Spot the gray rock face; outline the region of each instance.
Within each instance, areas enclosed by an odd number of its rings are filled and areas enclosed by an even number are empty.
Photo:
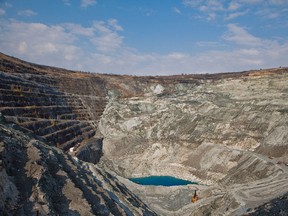
[[[255,211],[249,214],[249,215],[253,216],[272,215],[277,215],[281,216],[284,215],[288,215],[288,193],[283,196],[277,198],[261,206],[257,207]]]
[[[89,162],[95,164],[97,164],[99,161],[103,153],[102,151],[103,143],[103,138],[92,138],[82,147],[78,150],[76,155],[78,159],[83,160],[81,161]]]
[[[1,161],[0,172],[0,209],[1,215],[88,215],[157,215],[152,211],[132,193],[115,177],[108,173],[100,167],[96,165],[79,161],[76,157],[73,157],[54,147],[49,146],[38,140],[26,135],[22,132],[13,128],[9,125],[0,124],[0,157]]]
[[[174,83],[162,84],[161,87],[147,86],[145,95],[140,97],[126,98],[110,101],[105,110],[99,124],[100,129],[105,138],[103,149],[105,157],[101,162],[120,175],[126,177],[136,177],[154,175],[170,175],[202,183],[209,186],[202,188],[199,193],[203,200],[198,204],[188,204],[183,201],[177,205],[170,203],[167,197],[174,193],[177,198],[178,189],[168,194],[161,192],[147,195],[147,190],[139,186],[135,186],[134,192],[150,205],[155,211],[163,215],[171,215],[175,214],[189,215],[193,212],[200,215],[210,213],[214,215],[221,214],[242,214],[258,205],[287,192],[287,168],[283,164],[288,162],[288,144],[287,128],[288,116],[286,111],[288,104],[288,73],[275,74],[263,72],[263,76],[255,76],[231,78],[216,80],[202,80],[197,85],[188,83]],[[182,195],[188,199],[192,194],[186,187]],[[125,182],[132,188],[130,183]],[[155,205],[156,196],[158,200]]]

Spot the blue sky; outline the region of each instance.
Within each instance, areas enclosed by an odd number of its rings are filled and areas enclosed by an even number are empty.
[[[288,66],[288,0],[57,0],[18,0],[10,1],[0,0],[0,51],[5,53],[31,62],[77,70],[104,73],[143,75],[163,75],[187,73],[212,73]]]

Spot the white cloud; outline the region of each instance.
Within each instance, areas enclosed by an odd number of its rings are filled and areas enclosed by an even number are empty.
[[[185,59],[187,56],[187,55],[182,53],[176,52],[172,52],[174,53],[171,53],[166,56],[168,59],[179,60]]]
[[[96,4],[97,3],[96,0],[82,0],[81,3],[81,7],[86,8],[90,6],[92,6]]]
[[[237,44],[243,45],[254,46],[258,46],[262,44],[262,40],[261,39],[256,37],[249,33],[246,29],[235,24],[228,24],[227,27],[228,27],[228,31],[224,34],[223,38],[224,40],[233,42]]]
[[[264,4],[264,6],[279,5],[288,5],[288,1],[286,0],[235,0],[233,1],[238,1],[239,3],[252,4],[258,4],[263,6]]]
[[[164,55],[157,54],[143,55],[135,53],[121,57],[130,60],[126,62],[126,68],[120,65],[114,70],[118,71],[140,75],[164,75],[186,73],[203,73],[230,72],[264,68],[277,67],[287,65],[285,58],[288,52],[288,41],[282,45],[272,44],[268,47],[248,48],[241,48],[228,51],[214,50],[195,55],[184,53],[172,53]],[[133,65],[129,62],[135,63]]]
[[[247,10],[240,12],[231,13],[225,17],[225,20],[231,20],[237,18],[237,17],[246,15],[249,11],[248,8]]]
[[[71,4],[70,0],[62,0],[64,4],[64,5],[69,6],[71,6]]]
[[[4,9],[0,8],[0,16],[2,16],[6,14],[6,11]]]
[[[90,40],[96,47],[99,51],[108,52],[109,52],[118,48],[122,45],[123,37],[117,33],[119,32],[117,31],[123,31],[123,28],[118,24],[117,20],[113,19],[111,19],[106,22],[102,21],[98,21],[94,22],[93,26],[94,32],[95,30],[96,35],[92,38]]]
[[[107,21],[95,21],[92,26],[86,27],[78,24],[68,23],[57,25],[47,25],[40,23],[28,23],[16,21],[14,20],[0,21],[0,26],[1,30],[0,35],[0,46],[2,52],[16,56],[22,57],[27,60],[38,63],[55,65],[72,69],[75,64],[71,64],[71,61],[75,61],[78,58],[81,63],[81,59],[85,62],[86,57],[93,56],[92,54],[96,53],[102,55],[101,53],[117,52],[117,49],[121,49],[123,37],[117,33],[124,30],[123,29],[114,18]],[[82,65],[78,63],[76,69]],[[86,50],[88,47],[89,51]]]
[[[181,10],[179,8],[175,7],[173,7],[173,11],[178,14],[181,14]]]
[[[275,5],[277,6],[282,5],[288,5],[288,1],[286,0],[236,0],[240,3],[248,4],[252,5],[256,5],[256,4],[267,7]]]
[[[230,11],[234,11],[240,8],[241,6],[241,4],[237,3],[239,2],[233,1],[229,3],[228,10]]]
[[[38,14],[32,10],[28,10],[30,9],[26,10],[23,10],[18,12],[19,17],[20,16],[24,16],[28,17],[35,16]]]
[[[270,4],[281,5],[288,5],[288,4],[287,0],[268,0]]]
[[[119,25],[117,20],[115,19],[109,19],[108,22],[109,26],[114,30],[119,31],[123,31],[124,30],[122,26]]]
[[[201,11],[223,11],[224,9],[223,3],[221,1],[217,0],[183,0],[183,4],[188,7],[196,8],[200,10]]]
[[[221,2],[217,0],[210,0],[207,2],[207,6],[213,11],[221,11],[225,10],[222,2]]]
[[[67,48],[73,47],[77,48],[74,43],[76,40],[75,36],[66,32],[64,28],[60,26],[50,26],[40,23],[29,23],[14,21],[0,21],[0,25],[2,30],[0,33],[0,42],[2,51],[17,56],[19,55],[25,59],[41,63],[55,65],[62,63],[62,56],[69,54],[66,52],[72,52]],[[72,53],[77,57],[77,52]],[[67,61],[66,63],[67,67],[69,65]]]
[[[152,16],[156,14],[156,11],[150,8],[145,8],[141,7],[137,9],[139,10],[139,12],[143,14],[143,15],[148,17]]]
[[[217,0],[212,0],[198,1],[186,0],[185,2],[184,0],[184,5],[188,6],[189,7],[197,8],[201,11],[203,12],[216,11],[224,11],[224,8],[223,3]]]
[[[55,44],[52,42],[45,42],[47,43],[37,44],[35,48],[35,49],[39,50],[41,53],[42,54],[50,54],[57,53],[58,51],[57,44]]]
[[[271,12],[273,13],[269,13],[268,18],[273,19],[277,18],[281,16],[281,14],[277,12]]]
[[[209,21],[215,20],[217,16],[217,14],[215,13],[209,13],[207,19]]]
[[[201,0],[183,0],[183,4],[188,7],[196,7],[200,5],[202,3],[200,2],[204,2]]]
[[[264,8],[255,12],[255,15],[263,17],[270,19],[275,19],[280,17],[280,19],[282,15],[286,15],[284,14],[288,12],[284,10],[285,11],[277,9],[271,7],[269,8]]]
[[[18,49],[17,50],[21,53],[26,53],[27,51],[27,47],[28,47],[26,42],[25,41],[21,41],[18,46]]]
[[[226,45],[223,44],[218,42],[212,41],[199,41],[195,43],[197,44],[196,45],[200,47],[219,47],[223,46],[222,47]]]
[[[271,40],[266,40],[256,37],[249,33],[247,29],[234,24],[227,25],[228,30],[223,37],[222,43],[212,41],[196,43],[199,46],[206,46],[211,51],[205,51],[198,54],[192,54],[180,52],[171,52],[164,54],[151,53],[145,54],[126,46],[120,33],[124,30],[122,26],[118,24],[117,20],[95,21],[92,26],[83,26],[78,24],[68,23],[53,26],[40,23],[30,23],[20,22],[13,20],[6,21],[0,20],[0,42],[1,52],[11,55],[36,63],[61,67],[69,69],[88,71],[94,72],[145,75],[162,75],[188,73],[209,73],[231,71],[238,71],[252,69],[272,67],[287,66],[288,45],[288,41],[279,42]],[[226,45],[225,50],[221,50],[222,47]]]
[[[118,35],[115,33],[112,32],[107,34],[101,35],[97,37],[92,38],[91,41],[96,47],[97,50],[104,52],[109,52],[114,50],[120,47],[122,43],[122,37]]]
[[[5,2],[4,5],[6,8],[9,8],[13,6],[11,3]]]
[[[71,23],[68,23],[61,25],[66,29],[72,34],[85,36],[90,37],[92,37],[94,35],[94,31],[93,27],[84,27],[78,24]]]
[[[240,0],[238,1],[242,3],[253,4],[257,4],[263,2],[263,0]]]
[[[216,20],[217,17],[227,10],[224,6],[223,2],[218,0],[183,0],[183,3],[186,7],[190,7],[198,11],[198,12],[202,15],[198,17],[202,17],[204,18],[208,21],[212,21]]]
[[[287,8],[288,4],[288,0],[229,0],[225,1],[217,0],[182,0],[182,3],[187,7],[189,7],[196,11],[198,17],[203,18],[209,21],[213,21],[217,19],[228,21],[237,17],[244,16],[248,14],[259,15],[264,19],[273,19],[278,18],[285,22],[287,15],[287,11],[283,13],[283,8]]]

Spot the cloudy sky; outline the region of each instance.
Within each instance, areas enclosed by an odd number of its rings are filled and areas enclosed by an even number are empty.
[[[31,62],[77,70],[104,73],[143,75],[162,75],[188,73],[211,73],[288,66],[288,0],[120,0],[13,0],[9,1],[0,0],[0,52],[20,58]]]

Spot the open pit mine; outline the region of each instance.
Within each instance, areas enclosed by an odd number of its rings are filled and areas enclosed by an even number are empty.
[[[129,215],[158,215],[167,216],[182,215],[288,215],[288,68],[265,69],[233,73],[207,74],[203,75],[145,76],[110,75],[73,71],[30,63],[0,53],[0,215],[74,215]],[[174,186],[151,186],[136,184],[128,179],[150,176],[169,176],[198,183]]]

